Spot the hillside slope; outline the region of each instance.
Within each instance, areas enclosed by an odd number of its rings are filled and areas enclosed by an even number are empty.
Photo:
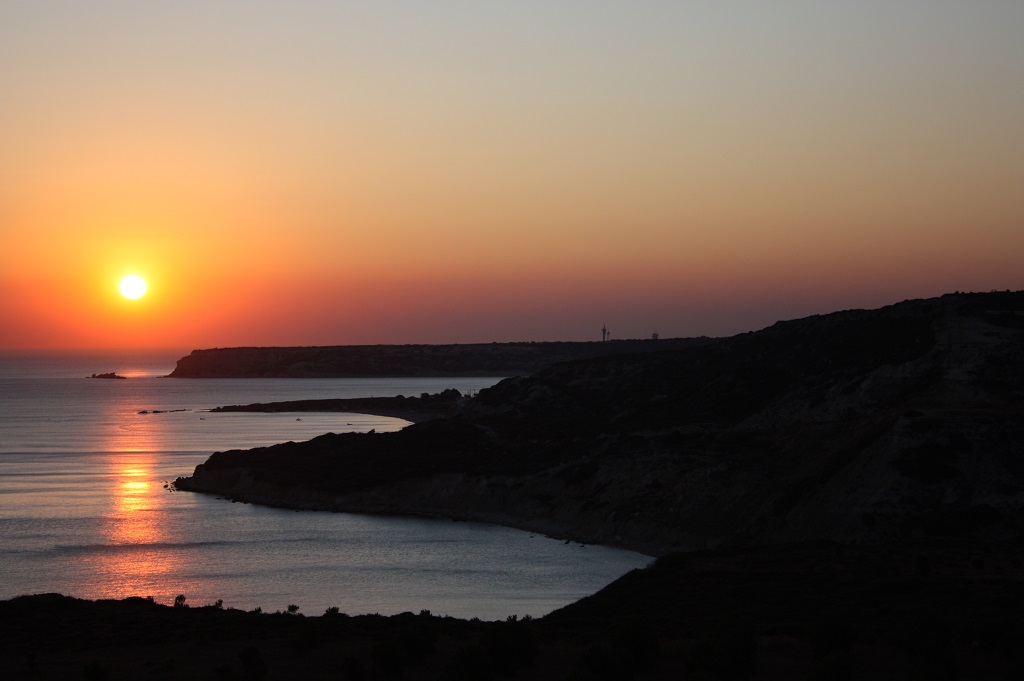
[[[615,543],[658,554],[711,547],[825,539],[844,542],[871,542],[918,536],[981,538],[1020,537],[1024,525],[1024,293],[957,294],[903,303],[872,311],[848,311],[787,322],[706,345],[659,352],[601,357],[557,364],[527,377],[508,379],[481,394],[454,417],[416,424],[396,433],[325,435],[310,442],[215,454],[191,476],[177,481],[177,488],[216,492],[240,500],[307,508],[442,515],[514,525],[589,542]]]

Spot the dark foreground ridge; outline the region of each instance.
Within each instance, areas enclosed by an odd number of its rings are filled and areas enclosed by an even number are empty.
[[[647,352],[701,345],[711,341],[706,338],[687,339],[621,340],[602,342],[560,342],[427,345],[384,345],[305,347],[251,347],[196,350],[180,360],[170,376],[176,378],[275,377],[303,378],[308,377],[415,377],[504,376],[529,374],[556,362],[618,354]]]
[[[626,679],[846,679],[855,680],[940,679],[1020,679],[1024,673],[1021,609],[1024,604],[1024,545],[1018,542],[978,543],[920,541],[908,546],[843,546],[827,542],[691,553],[661,558],[650,568],[633,571],[595,595],[536,620],[521,617],[497,622],[464,621],[424,612],[383,617],[375,615],[348,616],[330,610],[324,614],[242,612],[215,604],[198,607],[168,607],[141,598],[91,602],[50,594],[0,601],[0,655],[6,678],[19,679],[398,679],[465,680],[516,678],[543,681]]]

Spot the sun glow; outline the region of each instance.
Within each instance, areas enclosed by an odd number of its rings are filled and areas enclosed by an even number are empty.
[[[139,275],[128,275],[121,280],[120,285],[120,292],[125,298],[133,300],[141,297],[145,294],[147,287],[146,283]]]

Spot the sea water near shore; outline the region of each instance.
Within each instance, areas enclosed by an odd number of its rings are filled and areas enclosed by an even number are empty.
[[[350,614],[430,611],[464,618],[501,619],[511,614],[539,616],[594,592],[627,571],[648,564],[649,557],[615,548],[571,544],[504,527],[447,521],[284,510],[231,502],[208,495],[169,491],[167,482],[189,473],[214,451],[307,439],[326,432],[398,430],[408,424],[400,419],[356,414],[312,414],[210,413],[203,411],[219,405],[283,400],[408,395],[454,388],[467,393],[495,384],[497,378],[403,379],[164,379],[183,352],[159,353],[0,353],[0,598],[53,591],[87,599],[149,596],[168,604],[180,593],[196,606],[222,599],[225,607],[276,611],[293,604],[313,616],[333,605]],[[91,374],[112,371],[129,379],[86,379]]]

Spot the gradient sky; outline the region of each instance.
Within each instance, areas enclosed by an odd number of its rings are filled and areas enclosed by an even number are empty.
[[[604,322],[616,337],[723,335],[760,328],[780,319],[965,290],[1024,289],[1024,2],[922,0],[670,2],[443,1],[439,2],[10,1],[0,3],[0,348],[185,347],[598,339]],[[150,293],[136,302],[119,297],[117,282],[132,271],[148,279]]]

